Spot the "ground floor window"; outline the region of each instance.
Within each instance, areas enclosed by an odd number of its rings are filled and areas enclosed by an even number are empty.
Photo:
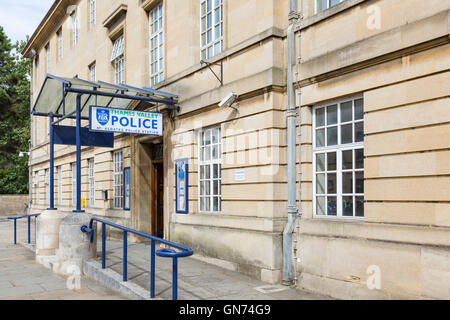
[[[95,170],[94,163],[94,159],[92,158],[93,159],[89,159],[89,176],[88,174],[89,180],[89,202],[90,206],[94,206],[95,202],[95,181],[94,176]]]
[[[313,162],[314,174],[314,210],[315,216],[351,217],[364,217],[364,158],[363,101],[362,97],[354,99],[347,99],[315,107],[313,112],[314,136],[313,142],[314,152]]]
[[[76,206],[76,201],[77,201],[76,197],[77,189],[77,185],[76,176],[77,172],[76,167],[76,163],[72,163],[71,165],[72,173],[72,205],[75,206]]]
[[[122,209],[123,207],[123,152],[121,151],[115,151],[113,154],[114,176],[113,186],[114,190],[114,208],[117,209]]]
[[[221,212],[221,132],[220,127],[203,129],[199,134],[199,212]]]

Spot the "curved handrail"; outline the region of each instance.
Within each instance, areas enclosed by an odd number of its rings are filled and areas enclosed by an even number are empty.
[[[172,299],[177,301],[178,266],[177,259],[190,256],[194,253],[192,249],[173,242],[132,229],[95,217],[92,217],[89,223],[89,226],[83,225],[80,230],[85,233],[89,233],[90,242],[92,243],[94,239],[94,234],[93,223],[94,221],[102,223],[102,269],[106,269],[106,239],[105,226],[107,225],[123,231],[123,281],[127,282],[127,234],[131,233],[151,240],[151,268],[150,275],[151,279],[150,288],[150,297],[155,298],[155,254],[161,257],[172,258],[173,260],[173,266]],[[162,249],[155,252],[155,242],[159,242],[171,247],[175,248],[182,251],[176,251],[172,249]]]

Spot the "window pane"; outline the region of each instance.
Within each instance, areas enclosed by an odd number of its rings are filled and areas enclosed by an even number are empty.
[[[349,125],[345,125],[341,126],[341,142],[342,144],[351,143],[353,142],[352,133],[352,124],[347,124]]]
[[[347,122],[352,121],[352,101],[348,101],[350,102],[345,102],[341,104],[341,122]]]
[[[341,0],[330,0],[330,6],[333,6],[339,3]]]
[[[337,184],[336,173],[331,173],[333,174],[327,174],[327,193],[330,194],[336,194],[337,192]]]
[[[213,197],[213,211],[217,212],[218,210],[219,212],[219,198],[217,197]]]
[[[363,217],[364,215],[364,197],[355,197],[356,199],[356,206],[355,208],[356,210],[355,215],[359,217]]]
[[[347,150],[342,152],[342,169],[344,170],[353,168],[353,151],[351,150]]]
[[[346,196],[348,197],[343,197],[342,206],[342,211],[344,216],[353,216],[353,198],[351,195],[350,197]]]
[[[336,197],[327,197],[327,211],[328,215],[335,216],[337,215]]]
[[[360,193],[360,194],[364,193],[364,173],[362,172],[355,172],[355,193]]]
[[[355,152],[355,167],[356,169],[360,169],[364,168],[364,157],[363,153],[364,153],[363,149],[356,149]]]
[[[327,1],[329,0],[317,0],[317,12],[320,12],[326,9],[327,9]]]
[[[330,146],[337,145],[337,127],[331,127],[327,128],[327,146]]]
[[[355,142],[360,142],[364,140],[364,132],[363,123],[361,122],[357,123],[355,123]]]
[[[331,153],[327,153],[327,170],[330,171],[335,171],[337,166],[336,161],[336,152],[329,152]]]
[[[316,193],[319,194],[325,194],[325,174],[317,174],[316,177]]]
[[[363,109],[363,99],[359,99],[354,101],[355,105],[355,120],[359,120],[363,119],[363,114],[364,116]]]
[[[332,125],[337,123],[337,105],[327,106],[327,125]]]
[[[325,205],[325,197],[317,197],[316,200],[316,214],[319,215],[324,215],[326,214]]]
[[[321,172],[325,171],[325,154],[317,154],[316,157],[316,171]]]
[[[213,195],[219,195],[219,182],[218,180],[214,180],[213,183]]]
[[[205,152],[204,150],[205,153],[204,158],[205,156],[205,161],[207,161],[211,160],[211,148],[212,147],[208,146],[204,148]]]
[[[352,194],[353,192],[353,173],[351,172],[346,172],[342,174],[342,192],[345,194]]]
[[[321,147],[325,146],[325,129],[320,129],[316,130],[316,147]]]
[[[205,200],[205,211],[211,211],[211,207],[210,204],[211,200],[210,197],[206,197]]]
[[[316,109],[316,127],[320,127],[325,125],[325,108],[319,108],[321,109]]]

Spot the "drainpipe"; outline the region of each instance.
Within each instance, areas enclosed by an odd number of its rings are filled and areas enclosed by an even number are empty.
[[[290,0],[289,26],[287,30],[287,109],[286,113],[287,121],[287,181],[288,191],[287,214],[288,220],[283,233],[283,275],[282,284],[288,286],[293,283],[292,260],[292,239],[295,223],[298,213],[296,194],[296,131],[297,115],[295,101],[295,91],[293,83],[293,79],[292,68],[295,63],[295,51],[294,24],[298,17],[297,8],[297,0]]]

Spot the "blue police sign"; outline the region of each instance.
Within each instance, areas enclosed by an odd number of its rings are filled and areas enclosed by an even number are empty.
[[[138,111],[134,110],[109,108],[90,106],[90,131],[118,132],[162,136],[163,134],[163,117],[162,113]]]

